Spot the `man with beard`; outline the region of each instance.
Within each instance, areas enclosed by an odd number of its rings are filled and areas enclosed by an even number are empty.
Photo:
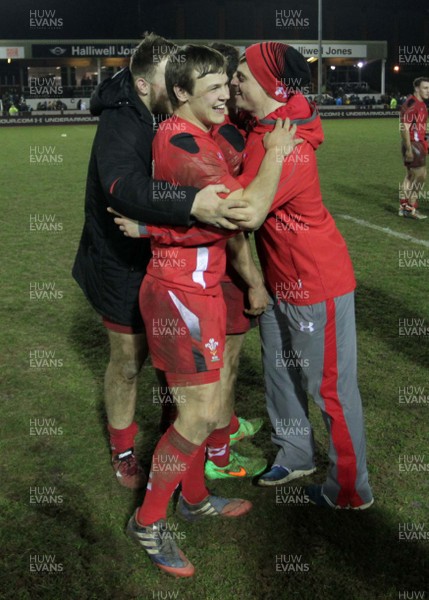
[[[237,228],[225,219],[232,206],[240,206],[239,202],[224,202],[216,193],[227,191],[224,185],[210,186],[200,191],[193,187],[177,188],[166,183],[152,180],[152,141],[155,133],[153,113],[165,114],[172,112],[165,88],[164,74],[167,57],[178,48],[160,36],[151,33],[145,37],[134,52],[129,68],[124,69],[100,85],[91,100],[91,113],[101,117],[93,145],[87,178],[84,227],[72,274],[94,308],[101,315],[109,337],[110,358],[105,377],[104,393],[112,453],[112,463],[119,483],[130,488],[142,487],[147,481],[134,453],[134,441],[138,428],[134,420],[138,374],[148,354],[147,342],[138,304],[138,292],[151,255],[149,240],[127,240],[118,230],[105,208],[111,206],[120,213],[155,224],[191,225],[196,220],[231,229]],[[176,200],[178,190],[181,195],[181,202]]]

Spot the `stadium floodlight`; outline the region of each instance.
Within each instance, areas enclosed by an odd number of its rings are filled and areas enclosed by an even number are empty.
[[[399,72],[400,68],[398,65],[395,65],[393,68],[393,69],[395,72]]]
[[[335,70],[336,68],[336,66],[335,65],[331,65],[330,68],[331,70]]]

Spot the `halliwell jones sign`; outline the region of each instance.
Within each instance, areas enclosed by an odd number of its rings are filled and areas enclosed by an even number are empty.
[[[49,44],[32,44],[32,54],[33,58],[62,57],[129,57],[135,48],[135,44]]]

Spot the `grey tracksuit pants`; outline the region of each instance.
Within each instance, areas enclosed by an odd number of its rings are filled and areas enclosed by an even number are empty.
[[[297,306],[274,299],[260,319],[260,325],[267,408],[273,428],[272,441],[280,447],[275,462],[292,469],[307,470],[314,466],[314,445],[311,425],[308,419],[307,391],[319,407],[329,434],[329,453],[330,466],[322,491],[333,503],[342,506],[357,506],[371,500],[372,494],[368,481],[364,425],[361,400],[357,383],[357,365],[354,294],[349,294],[308,306]]]

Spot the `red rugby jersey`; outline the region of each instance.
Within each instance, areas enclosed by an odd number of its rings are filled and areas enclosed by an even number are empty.
[[[425,102],[419,100],[413,95],[409,95],[401,107],[400,114],[400,119],[401,123],[405,123],[410,125],[410,140],[417,142],[417,141],[424,142],[427,151],[427,143],[425,139],[428,116],[428,110]]]
[[[224,123],[212,127],[211,131],[211,135],[220,148],[224,155],[230,173],[233,177],[237,177],[241,171],[242,161],[245,144],[244,132],[231,122],[230,117],[226,115]],[[222,282],[229,282],[233,281],[238,282],[242,279],[232,266],[227,262],[225,274],[222,277]]]
[[[356,287],[352,265],[345,242],[322,200],[315,154],[315,150],[324,139],[320,118],[316,111],[301,94],[296,94],[284,105],[262,120],[257,120],[248,137],[243,160],[243,173],[238,179],[245,188],[255,176],[265,153],[262,140],[266,132],[273,129],[276,119],[288,117],[298,125],[296,136],[305,140],[302,144],[297,146],[293,153],[283,159],[284,164],[277,192],[265,222],[255,234],[258,253],[267,286],[278,299],[297,305],[309,305],[348,293]]]
[[[153,256],[146,272],[170,287],[201,294],[220,294],[220,280],[224,273],[226,258],[225,249],[227,240],[234,232],[201,225],[190,227],[161,227],[146,225],[146,234],[151,235]],[[232,192],[241,188],[240,184],[231,176],[223,153],[212,137],[211,132],[207,132],[179,117],[173,116],[160,124],[153,143],[154,172],[153,177],[157,180],[164,180],[176,185],[187,185],[201,188],[209,184],[223,184]]]
[[[226,160],[229,172],[233,177],[237,177],[241,170],[242,157],[245,146],[245,141],[244,132],[239,130],[231,121],[229,116],[225,116],[225,121],[220,125],[216,125],[212,127],[211,134],[212,137],[220,148]]]

